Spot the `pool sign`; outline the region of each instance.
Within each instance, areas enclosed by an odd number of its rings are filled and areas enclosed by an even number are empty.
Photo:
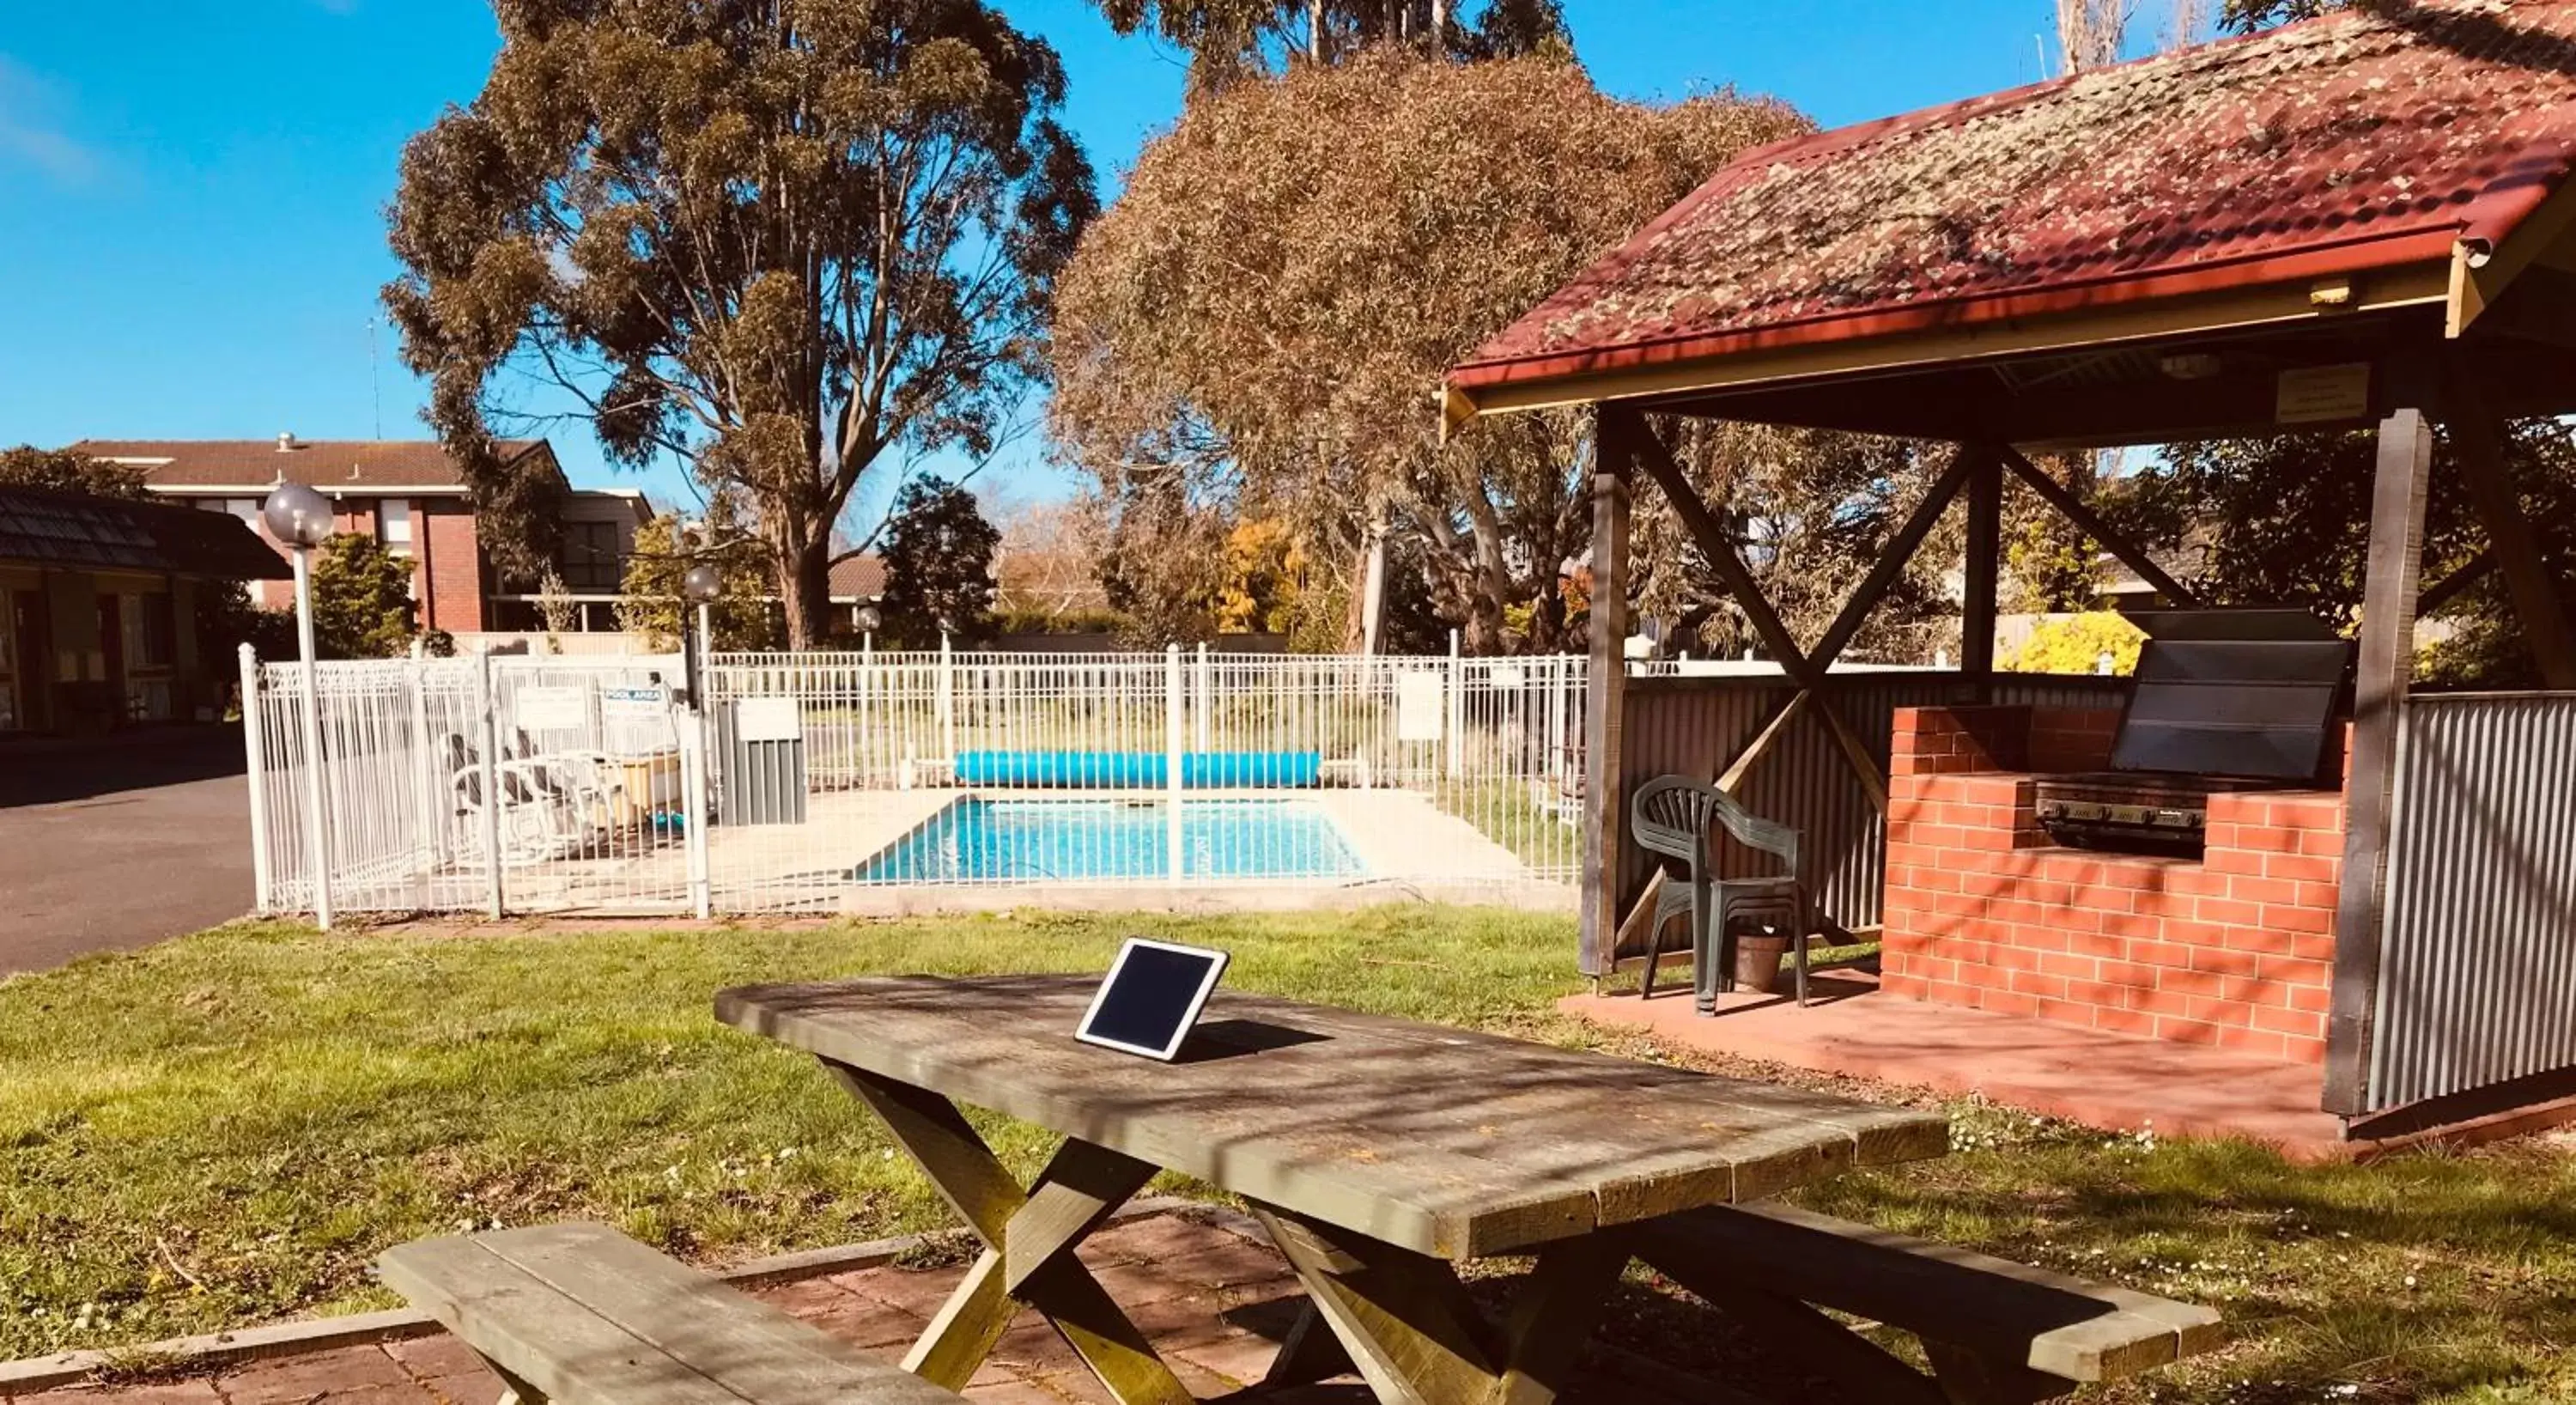
[[[513,698],[512,713],[518,727],[531,732],[579,730],[588,728],[589,716],[584,690],[576,687],[556,686],[522,687]]]
[[[671,707],[671,694],[667,686],[606,686],[600,693],[603,715],[613,718],[631,718],[660,715]]]
[[[1445,677],[1439,671],[1417,670],[1398,675],[1397,740],[1435,742],[1443,739],[1446,714]]]

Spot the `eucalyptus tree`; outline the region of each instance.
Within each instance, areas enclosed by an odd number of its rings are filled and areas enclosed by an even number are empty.
[[[542,557],[541,485],[517,477],[494,447],[500,426],[530,417],[515,393],[528,381],[592,429],[612,462],[633,466],[676,455],[708,491],[743,503],[783,600],[791,644],[809,646],[825,633],[834,531],[865,474],[904,472],[941,450],[987,455],[1046,366],[1043,339],[1056,276],[1097,207],[1091,166],[1059,119],[1066,79],[1056,51],[978,0],[495,0],[504,43],[482,92],[409,142],[388,224],[403,274],[383,291],[410,365],[432,383],[427,419],[464,467],[479,504],[505,524],[494,543],[504,557]]]
[[[1484,0],[1475,6],[1459,0],[1094,0],[1120,34],[1148,33],[1191,56],[1193,87],[1216,88],[1246,77],[1274,74],[1293,62],[1324,64],[1345,61],[1384,43],[1400,44],[1431,55],[1464,60],[1572,53],[1560,0]]]

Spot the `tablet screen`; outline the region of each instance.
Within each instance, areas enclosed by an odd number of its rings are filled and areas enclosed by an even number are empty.
[[[1076,1037],[1084,1041],[1165,1060],[1174,1058],[1228,962],[1226,953],[1133,938],[1127,941],[1088,1010]]]

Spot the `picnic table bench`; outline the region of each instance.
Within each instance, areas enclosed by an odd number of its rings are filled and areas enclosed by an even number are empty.
[[[2022,1405],[2177,1359],[2215,1341],[2216,1314],[1851,1224],[1750,1204],[1847,1169],[1944,1155],[1949,1131],[1941,1115],[1548,1047],[1450,1028],[1223,991],[1175,1064],[1154,1063],[1072,1040],[1097,980],[1071,977],[901,978],[739,988],[716,997],[717,1018],[809,1053],[879,1117],[984,1247],[903,1365],[934,1384],[961,1389],[1022,1305],[1043,1314],[1123,1405],[1182,1405],[1191,1397],[1072,1251],[1160,1169],[1184,1172],[1244,1197],[1307,1291],[1308,1303],[1265,1385],[1295,1385],[1355,1369],[1381,1400],[1412,1405],[1546,1405],[1561,1389],[1631,1259],[1642,1258],[1857,1400]],[[1032,1186],[1022,1188],[966,1120],[963,1102],[1050,1128],[1067,1138]],[[1503,1253],[1535,1257],[1504,1322],[1489,1323],[1469,1299],[1455,1265]],[[1930,1379],[1817,1309],[1835,1307],[1918,1333],[1936,1373]]]
[[[431,1314],[476,1352],[505,1384],[505,1405],[911,1405],[956,1405],[963,1397],[867,1355],[842,1341],[636,1243],[606,1226],[578,1222],[417,1241],[386,1251],[377,1262],[384,1281]]]

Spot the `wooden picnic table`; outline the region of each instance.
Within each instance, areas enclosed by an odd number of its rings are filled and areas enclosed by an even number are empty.
[[[1166,1065],[1073,1040],[1097,978],[1021,976],[966,979],[911,977],[736,988],[716,997],[718,1019],[813,1054],[878,1116],[987,1247],[903,1364],[935,1383],[961,1389],[1023,1303],[1046,1315],[1124,1405],[1182,1405],[1188,1394],[1071,1250],[1162,1168],[1186,1173],[1246,1198],[1311,1296],[1269,1382],[1290,1385],[1355,1367],[1382,1400],[1438,1405],[1474,1400],[1543,1405],[1556,1395],[1630,1258],[1660,1217],[1761,1198],[1853,1167],[1935,1157],[1948,1150],[1944,1117],[1419,1023],[1242,994],[1218,993],[1180,1061]],[[1039,1124],[1068,1138],[1035,1184],[1023,1190],[957,1110],[963,1102]],[[1508,1252],[1537,1258],[1505,1324],[1490,1330],[1467,1297],[1453,1263]]]

